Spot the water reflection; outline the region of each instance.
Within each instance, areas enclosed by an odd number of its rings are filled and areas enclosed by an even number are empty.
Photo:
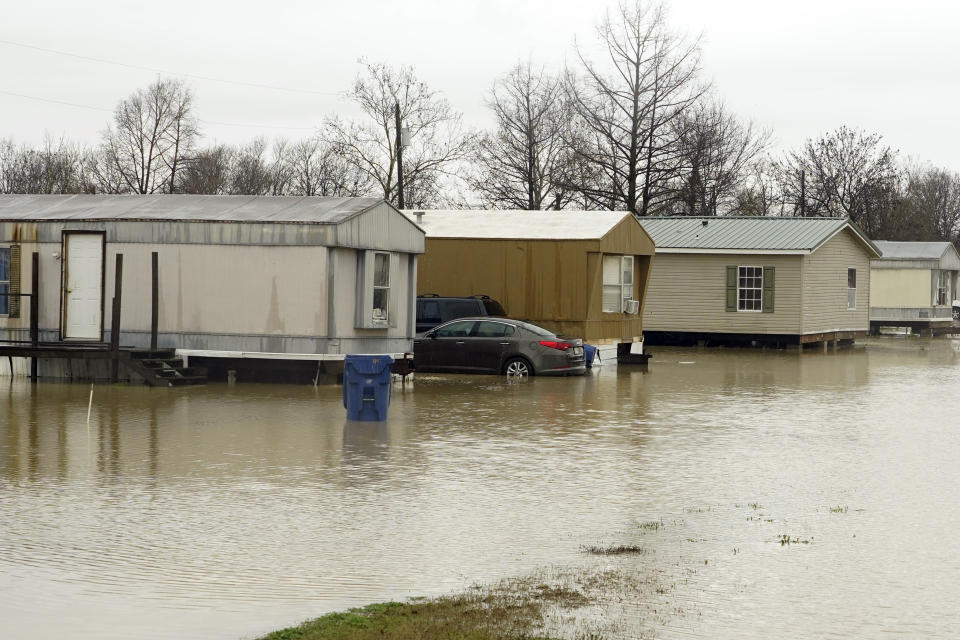
[[[952,426],[960,409],[956,342],[941,340],[920,342],[879,341],[852,351],[802,353],[725,349],[656,349],[650,372],[604,364],[583,378],[510,380],[493,377],[422,375],[406,391],[396,386],[387,423],[347,422],[339,388],[242,385],[170,390],[120,386],[96,387],[88,425],[89,386],[3,380],[0,415],[0,616],[9,637],[234,638],[255,635],[324,611],[409,595],[437,594],[495,577],[521,574],[539,566],[593,563],[581,550],[584,545],[642,542],[652,552],[631,563],[672,585],[664,602],[672,612],[656,630],[660,637],[752,637],[877,635],[881,631],[952,638],[957,626],[945,615],[959,597],[960,544],[951,536],[959,522],[952,495],[960,442]],[[815,542],[781,549],[779,533]],[[889,603],[901,603],[914,626],[905,625]],[[907,575],[938,587],[931,592],[903,579]]]

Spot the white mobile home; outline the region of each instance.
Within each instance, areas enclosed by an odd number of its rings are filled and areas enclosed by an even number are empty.
[[[957,299],[960,282],[960,255],[950,242],[910,242],[876,241],[877,245],[883,253],[882,257],[871,260],[870,323],[874,332],[885,326],[903,327],[935,333],[952,330],[952,301]]]
[[[5,261],[9,294],[0,310],[0,337],[8,346],[33,342],[53,346],[87,345],[92,349],[115,338],[124,346],[147,348],[155,326],[157,346],[186,352],[192,357],[311,361],[315,370],[320,356],[353,353],[402,353],[410,350],[413,336],[417,257],[424,249],[424,234],[416,225],[380,198],[351,198],[157,195],[149,196],[57,195],[0,195],[0,260]],[[30,336],[30,295],[33,281],[38,283],[36,336]],[[39,375],[63,376],[67,365],[50,357]],[[114,333],[111,300],[121,297],[119,334]],[[121,289],[116,290],[118,264],[122,265]]]

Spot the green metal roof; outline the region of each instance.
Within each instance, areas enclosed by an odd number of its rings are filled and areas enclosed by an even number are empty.
[[[641,219],[641,224],[653,239],[657,250],[697,253],[708,253],[713,252],[734,253],[755,251],[785,253],[810,253],[841,231],[848,228],[856,235],[873,255],[880,256],[880,251],[858,227],[845,218],[805,218],[753,216],[747,217],[719,217],[649,217]]]

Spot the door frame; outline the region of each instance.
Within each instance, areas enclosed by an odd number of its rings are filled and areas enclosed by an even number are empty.
[[[78,338],[65,338],[67,315],[66,295],[68,260],[68,235],[99,235],[101,239],[101,263],[100,286],[100,313],[99,342],[103,342],[104,325],[105,278],[106,274],[106,232],[95,230],[72,230],[64,229],[61,233],[61,247],[60,260],[61,264],[60,301],[60,314],[59,341],[81,342],[90,340]]]

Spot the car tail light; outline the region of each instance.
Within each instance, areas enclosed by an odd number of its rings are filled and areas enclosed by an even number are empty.
[[[546,347],[562,351],[566,351],[575,345],[567,342],[558,341],[554,341],[540,340],[539,344]]]

